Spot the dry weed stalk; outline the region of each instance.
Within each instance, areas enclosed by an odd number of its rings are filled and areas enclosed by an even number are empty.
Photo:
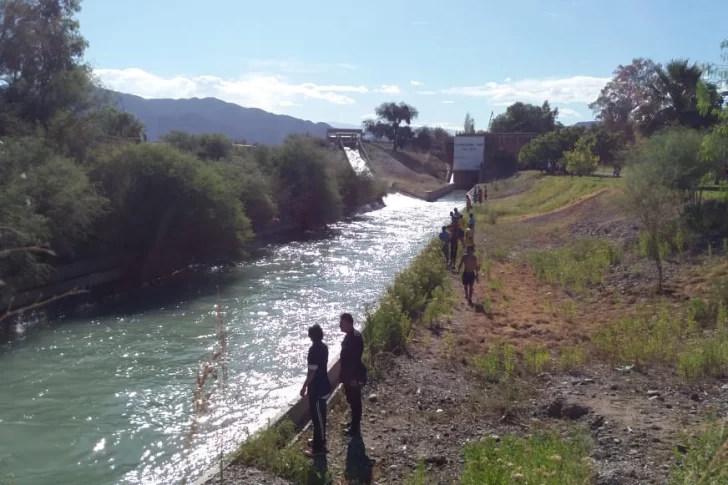
[[[216,346],[210,359],[203,362],[197,372],[193,396],[192,422],[185,442],[184,449],[189,452],[191,448],[194,438],[198,432],[200,423],[210,410],[213,395],[216,388],[220,391],[222,399],[224,398],[228,372],[227,336],[222,317],[219,294],[219,289],[216,304],[216,327],[217,333]],[[222,443],[221,446],[220,469],[220,478],[221,484],[223,467],[222,458]],[[182,480],[183,484],[187,483],[187,477]],[[209,386],[208,379],[212,379]]]

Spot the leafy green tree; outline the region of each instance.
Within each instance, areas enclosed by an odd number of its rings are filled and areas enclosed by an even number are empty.
[[[417,109],[403,102],[398,103],[388,102],[380,105],[375,111],[377,118],[363,121],[364,130],[377,138],[386,138],[393,142],[393,150],[400,149],[407,140],[402,137],[411,134],[411,129],[407,130],[403,130],[403,128],[408,128],[412,121],[418,118],[419,113]],[[404,122],[405,126],[401,126]]]
[[[591,147],[593,154],[599,158],[601,164],[612,164],[618,157],[620,153],[626,146],[624,135],[620,131],[611,132],[607,130],[600,124],[589,129],[583,136],[587,138]]]
[[[648,106],[652,97],[652,91],[651,86],[657,81],[660,65],[649,59],[641,58],[635,58],[630,65],[620,65],[614,70],[612,78],[601,91],[599,97],[589,106],[596,115],[596,119],[602,122],[608,131],[622,133],[625,139],[629,141],[634,140],[636,119],[634,118],[638,108]]]
[[[674,188],[675,174],[671,171],[666,171],[660,162],[656,163],[659,158],[660,149],[655,142],[650,141],[635,145],[630,152],[631,158],[640,161],[633,165],[627,174],[625,188],[625,196],[626,208],[639,219],[641,232],[644,234],[645,252],[655,263],[658,274],[657,291],[662,291],[664,277],[663,270],[663,261],[670,249],[670,241],[674,240],[675,230],[681,205],[681,199],[678,193]]]
[[[421,127],[415,130],[413,139],[411,143],[414,148],[420,151],[426,152],[431,150],[435,143],[435,139],[434,134],[432,129],[428,127]]]
[[[165,144],[126,144],[113,149],[94,166],[93,179],[111,203],[112,211],[102,229],[103,238],[114,243],[116,252],[121,256],[130,257],[129,266],[143,282],[194,263],[214,263],[234,259],[240,256],[243,245],[251,236],[249,219],[245,216],[239,196],[242,189],[225,178],[217,165],[200,163],[198,159]]]
[[[314,227],[334,221],[342,214],[342,201],[335,177],[321,150],[311,140],[304,137],[297,136],[289,138],[276,156],[278,171],[276,191],[281,211],[289,220],[299,223],[308,228]]]
[[[535,105],[517,102],[508,107],[505,113],[500,114],[493,119],[491,126],[491,132],[498,133],[520,132],[527,133],[544,133],[555,130],[558,125],[556,120],[558,116],[558,108],[551,109],[548,101],[544,101],[541,107]]]
[[[178,149],[193,154],[203,160],[219,160],[228,158],[232,154],[233,145],[232,141],[222,134],[205,134],[195,135],[185,132],[177,131],[173,131],[161,137],[163,141],[172,145]]]
[[[142,142],[147,141],[146,128],[142,122],[131,114],[127,112],[121,111],[113,107],[109,107],[99,112],[99,122],[103,135],[113,138],[138,142]]]
[[[551,172],[556,171],[562,166],[563,153],[573,149],[579,139],[586,132],[583,128],[571,126],[563,128],[540,135],[524,145],[519,153],[518,163],[521,168],[527,168],[543,170]]]
[[[90,69],[81,62],[87,43],[79,31],[79,23],[74,17],[80,10],[80,0],[4,0],[0,9],[0,95],[4,109],[13,113],[20,120],[47,128],[51,120],[60,110],[69,109],[79,111],[92,92],[92,81]]]
[[[78,244],[83,243],[92,232],[98,219],[107,212],[107,201],[96,193],[84,171],[71,161],[52,153],[41,138],[9,138],[0,147],[0,281],[0,309],[9,301],[17,287],[43,283],[51,273],[51,263],[56,261],[57,256],[63,259],[72,257]]]
[[[599,164],[599,157],[593,154],[593,142],[586,136],[581,136],[572,149],[563,153],[563,162],[568,172],[575,175],[581,176],[586,175],[590,175],[595,172]]]
[[[723,160],[723,165],[718,164],[715,170],[714,179],[718,180],[723,177],[728,178],[728,106],[715,106],[710,86],[706,82],[701,82],[698,87],[698,108],[702,115],[718,117],[719,123],[705,136],[700,152],[701,160]],[[722,66],[709,66],[707,73],[713,80],[715,84],[728,85],[728,69],[724,66],[728,65],[728,38],[721,43],[721,54]]]
[[[688,60],[673,60],[663,67],[658,67],[656,71],[657,78],[651,85],[651,90],[646,102],[635,110],[636,124],[642,134],[651,134],[662,126],[671,125],[679,125],[696,129],[705,127],[717,123],[717,118],[710,112],[702,114],[698,107],[698,91],[701,84],[706,92],[705,96],[707,103],[716,108],[722,106],[722,98],[718,93],[715,84],[700,81],[705,71],[695,63],[690,64]]]
[[[712,172],[716,164],[714,160],[699,158],[699,152],[703,138],[701,132],[681,127],[676,127],[663,130],[653,135],[628,153],[628,163],[632,166],[646,164],[654,167],[662,173],[661,180],[667,187],[680,193],[687,204],[699,210],[702,201],[703,185]]]

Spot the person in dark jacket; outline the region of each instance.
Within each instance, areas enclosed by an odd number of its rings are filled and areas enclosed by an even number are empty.
[[[352,315],[348,313],[343,313],[340,318],[340,330],[346,334],[342,343],[340,362],[340,380],[344,388],[346,398],[351,408],[351,420],[345,432],[347,436],[354,437],[360,436],[361,430],[360,426],[362,413],[362,401],[361,388],[365,379],[365,370],[362,360],[364,345],[362,336],[354,327],[354,321]]]
[[[308,395],[310,417],[313,425],[312,451],[306,454],[314,456],[326,453],[326,427],[327,399],[332,391],[327,371],[328,357],[328,347],[323,342],[323,329],[316,323],[308,329],[308,335],[312,342],[308,352],[308,371],[306,379],[300,392],[301,397]]]

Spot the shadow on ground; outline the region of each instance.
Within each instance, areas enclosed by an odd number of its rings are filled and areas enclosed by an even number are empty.
[[[349,484],[368,484],[372,482],[372,475],[373,463],[371,459],[367,456],[364,442],[361,437],[351,438],[348,444],[347,451],[345,476]]]

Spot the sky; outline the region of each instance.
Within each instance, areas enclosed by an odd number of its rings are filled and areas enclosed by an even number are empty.
[[[248,0],[83,0],[80,29],[89,42],[86,58],[105,87],[149,98],[215,97],[229,102],[310,120],[360,125],[384,101],[403,101],[416,107],[421,115],[414,124],[459,129],[467,112],[474,117],[477,129],[486,129],[491,113],[498,114],[515,101],[540,104],[546,99],[560,110],[559,120],[565,124],[594,119],[587,105],[594,100],[617,66],[642,56],[661,62],[682,57],[701,62],[719,61],[721,40],[728,38],[728,1],[724,0],[557,0],[417,0],[330,1],[274,0],[252,2]]]

